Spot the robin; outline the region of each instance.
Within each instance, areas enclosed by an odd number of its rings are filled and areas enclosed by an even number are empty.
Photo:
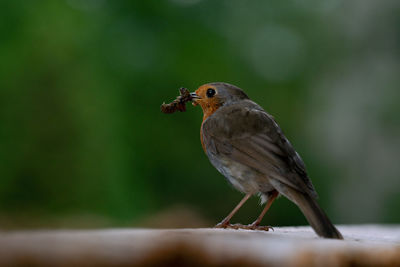
[[[254,102],[239,88],[230,84],[218,82],[201,85],[191,96],[193,105],[200,105],[203,111],[203,121],[201,125],[201,144],[212,165],[238,190],[246,195],[226,218],[215,226],[221,228],[269,229],[260,225],[261,221],[273,202],[279,195],[283,195],[296,204],[300,209],[316,233],[321,237],[343,239],[342,235],[331,222],[317,202],[317,194],[311,181],[306,172],[305,165],[272,116],[266,112],[263,108]],[[231,225],[230,220],[239,209],[252,195],[259,195],[262,203],[266,203],[265,207],[258,218],[251,225]]]

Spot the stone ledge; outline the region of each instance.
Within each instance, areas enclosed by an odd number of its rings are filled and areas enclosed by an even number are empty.
[[[28,231],[20,231],[0,232],[0,264],[5,265],[54,266],[157,266],[161,265],[186,266],[283,266],[316,266],[367,265],[400,266],[400,226],[362,225],[337,226],[344,236],[345,240],[331,240],[318,238],[310,227],[278,227],[269,232],[259,231],[219,229],[167,229],[163,230],[147,229],[70,230]]]

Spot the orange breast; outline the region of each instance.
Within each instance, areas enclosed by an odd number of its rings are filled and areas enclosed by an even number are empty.
[[[207,154],[207,153],[203,139],[202,129],[203,127],[204,119],[200,129],[200,134],[201,144],[203,149],[206,154]]]
[[[203,108],[203,114],[204,112],[203,119],[200,129],[200,134],[201,144],[205,153],[207,154],[206,148],[204,143],[202,131],[204,122],[205,122],[207,118],[213,114],[219,107],[220,106],[215,105],[205,108]]]
[[[207,153],[203,138],[202,131],[203,125],[206,119],[210,116],[222,105],[218,98],[216,97],[208,98],[206,95],[206,91],[210,88],[212,88],[217,89],[213,86],[208,84],[201,86],[197,91],[196,89],[196,94],[200,96],[201,97],[200,99],[196,101],[196,105],[200,105],[203,111],[203,119],[200,130],[200,137],[202,146],[205,153]]]

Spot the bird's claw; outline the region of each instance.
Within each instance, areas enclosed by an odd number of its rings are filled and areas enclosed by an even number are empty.
[[[219,223],[213,227],[216,228],[224,228],[222,229],[226,228],[230,228],[228,227],[232,225],[228,222],[221,222]]]
[[[268,231],[271,229],[273,231],[274,231],[273,227],[269,226],[263,226],[252,224],[247,225],[239,224],[222,223],[218,223],[214,228],[219,228],[237,229],[253,230]]]

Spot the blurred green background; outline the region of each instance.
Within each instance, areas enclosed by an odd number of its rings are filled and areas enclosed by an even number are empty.
[[[315,1],[170,0],[122,1],[98,0],[23,1],[0,1],[0,228],[73,227],[185,227],[212,226],[226,216],[242,197],[211,165],[200,147],[199,132],[202,115],[200,107],[188,106],[188,112],[165,115],[159,111],[160,104],[174,99],[181,85],[192,90],[207,82],[222,81],[237,85],[275,117],[306,163],[309,174],[320,196],[320,203],[335,223],[395,223],[400,221],[400,167],[399,160],[400,138],[400,1],[348,0]],[[296,205],[281,197],[272,207],[263,223],[270,225],[286,225],[307,224]],[[235,217],[234,222],[251,223],[262,209],[257,198],[252,198]]]

